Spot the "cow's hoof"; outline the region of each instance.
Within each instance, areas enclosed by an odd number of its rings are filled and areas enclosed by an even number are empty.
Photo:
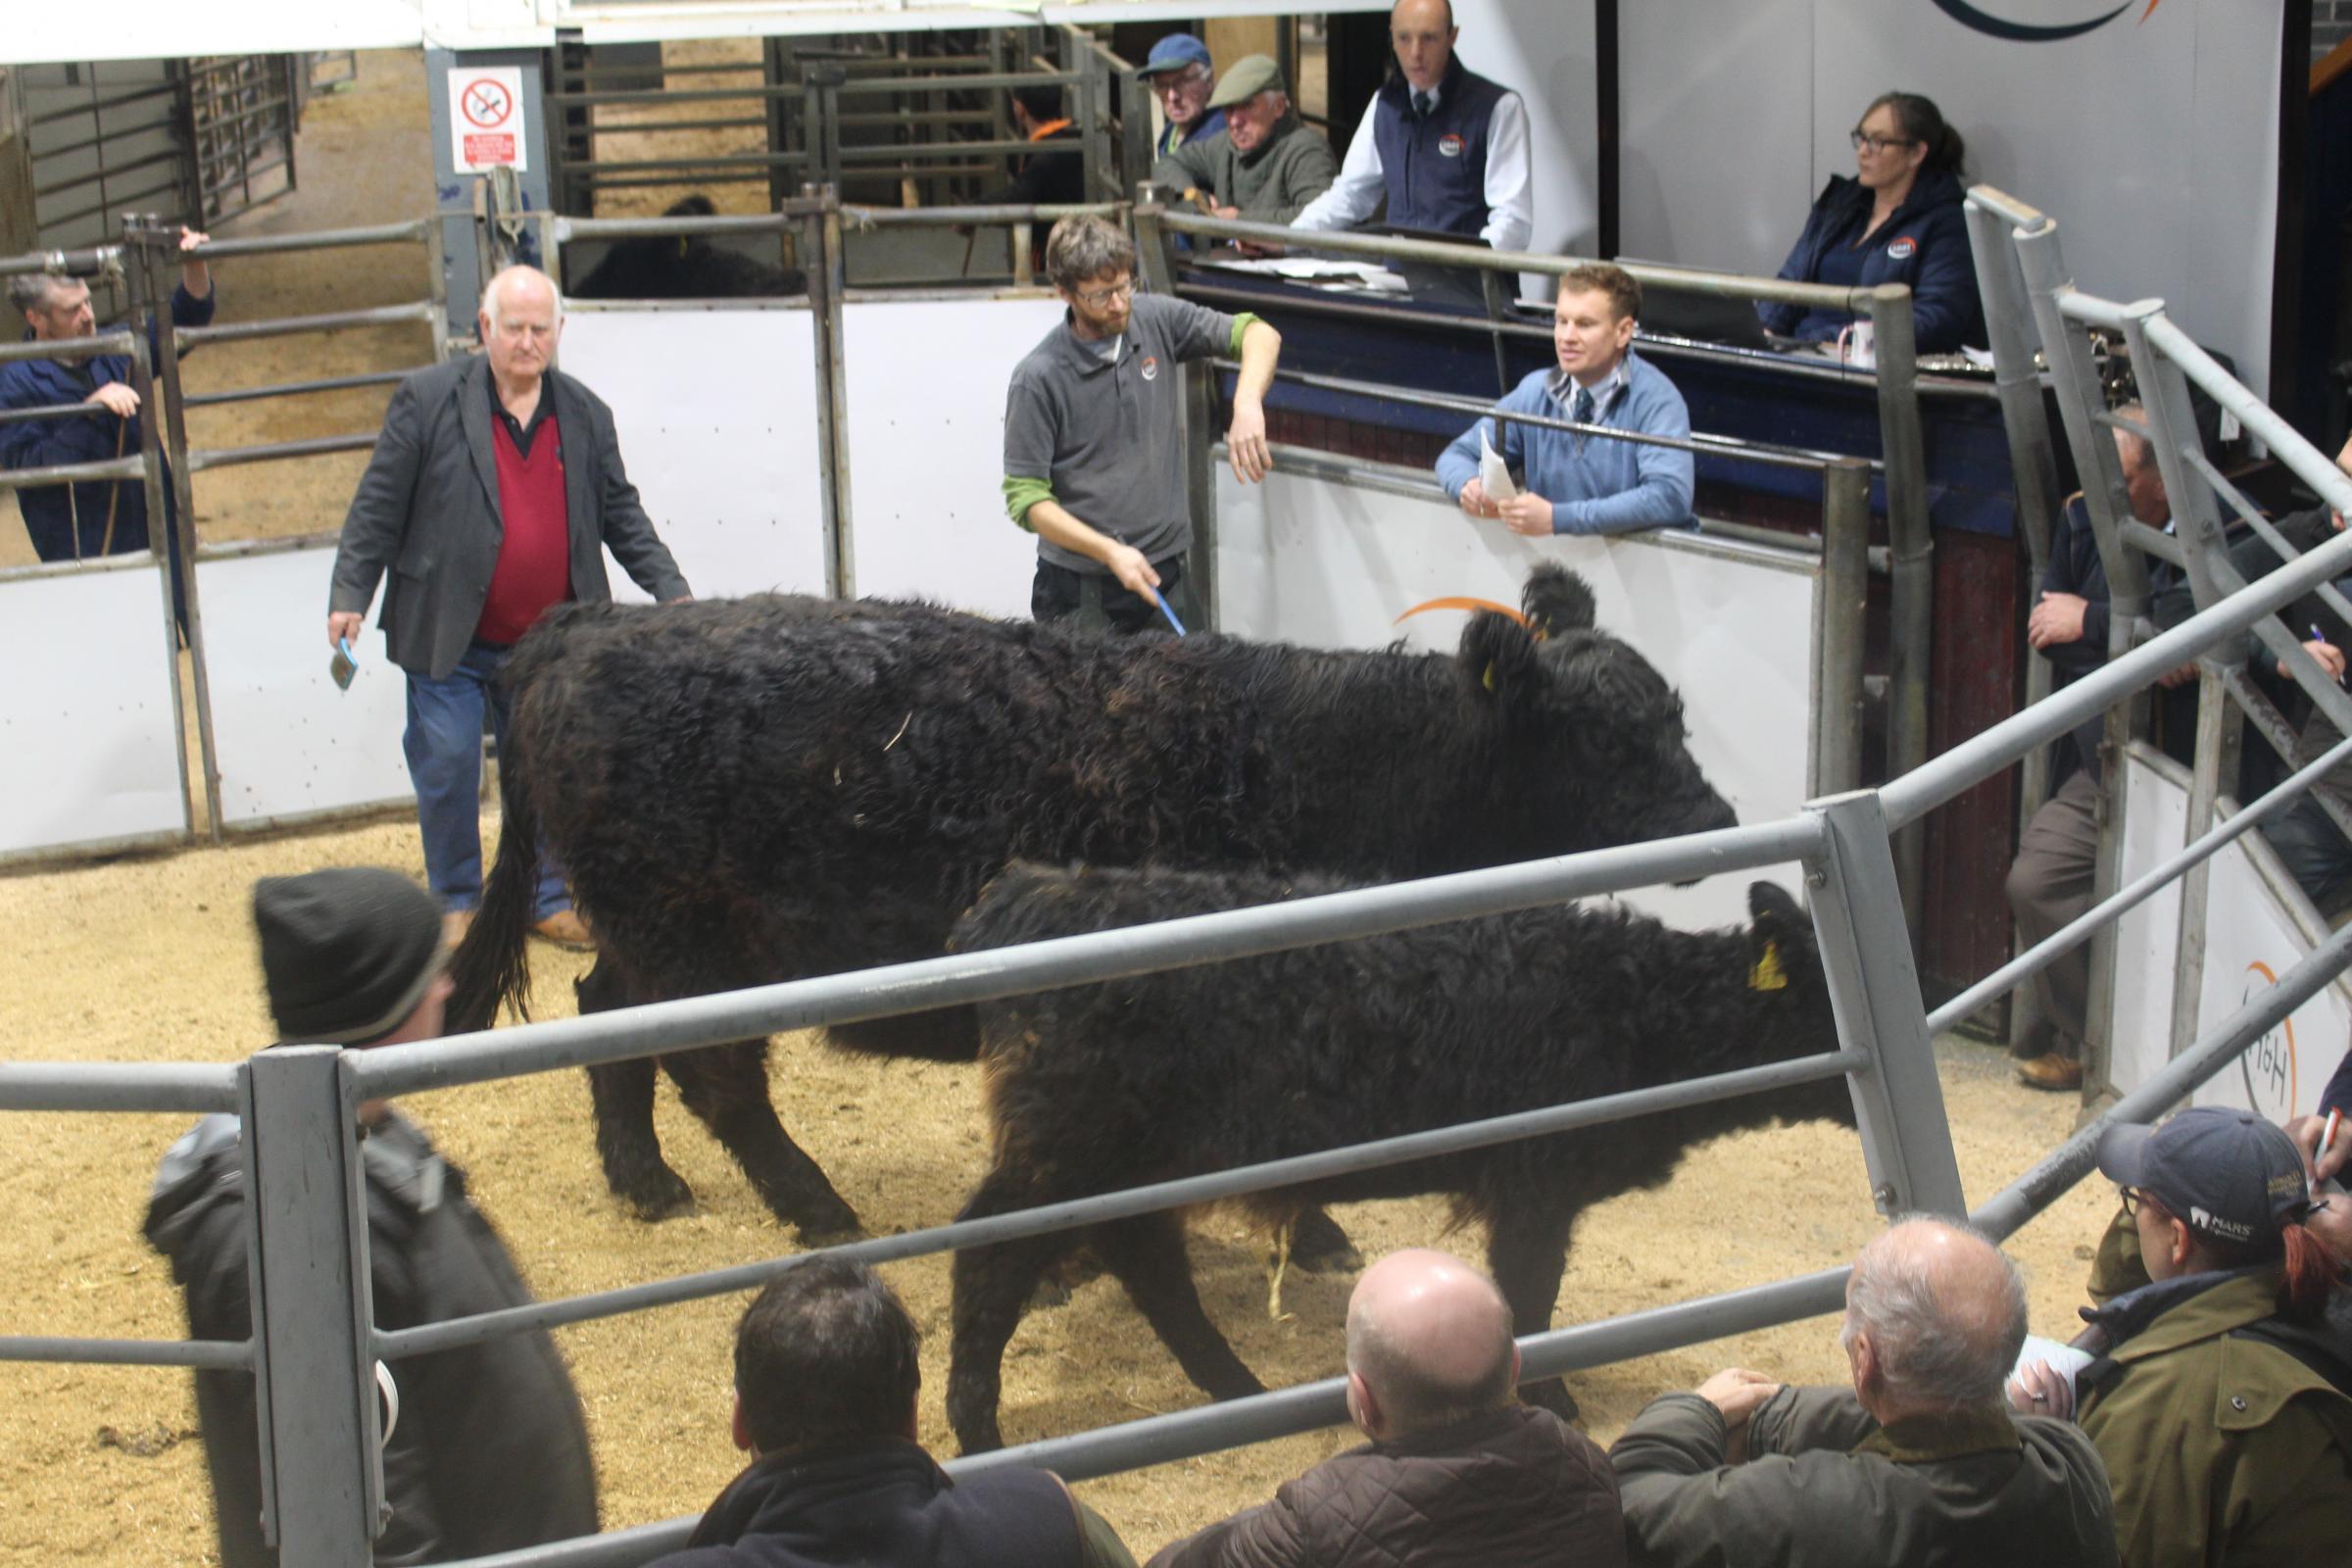
[[[657,1172],[644,1178],[622,1196],[636,1216],[643,1221],[657,1223],[691,1211],[696,1204],[692,1188],[671,1170],[663,1167]]]
[[[1364,1260],[1360,1252],[1327,1212],[1319,1208],[1310,1208],[1299,1215],[1292,1241],[1289,1259],[1291,1266],[1310,1273],[1355,1273],[1363,1268]]]
[[[1522,1386],[1519,1393],[1523,1402],[1544,1408],[1572,1423],[1581,1421],[1581,1412],[1577,1401],[1567,1389],[1563,1380],[1555,1378]]]

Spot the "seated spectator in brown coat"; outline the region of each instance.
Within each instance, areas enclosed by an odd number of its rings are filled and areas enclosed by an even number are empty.
[[[1449,1254],[1416,1249],[1389,1255],[1364,1274],[1350,1299],[1348,1322],[1348,1410],[1369,1443],[1337,1455],[1279,1488],[1273,1500],[1162,1548],[1151,1568],[1260,1568],[1312,1564],[1320,1568],[1397,1568],[1401,1565],[1561,1563],[1587,1568],[1622,1568],[1625,1543],[1614,1482],[1602,1451],[1551,1412],[1512,1401],[1520,1362],[1507,1307],[1491,1280]]]

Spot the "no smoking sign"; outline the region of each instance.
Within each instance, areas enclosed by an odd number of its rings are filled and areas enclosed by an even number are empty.
[[[520,67],[458,69],[449,74],[451,150],[455,172],[466,173],[507,167],[520,172],[528,169],[528,138],[525,132]]]

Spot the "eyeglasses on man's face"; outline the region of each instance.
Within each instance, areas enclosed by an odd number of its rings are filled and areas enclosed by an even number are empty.
[[[2136,1217],[2145,1199],[2144,1195],[2138,1190],[2130,1186],[2121,1186],[2118,1190],[2123,1210],[2127,1216]]]
[[[1873,153],[1883,154],[1892,149],[1914,145],[1917,139],[1898,136],[1888,136],[1866,132],[1858,128],[1849,132],[1849,139],[1856,152],[1868,147]]]
[[[1073,296],[1077,301],[1091,310],[1101,310],[1115,300],[1132,300],[1136,291],[1135,281],[1130,278],[1121,282],[1095,289],[1074,291]]]

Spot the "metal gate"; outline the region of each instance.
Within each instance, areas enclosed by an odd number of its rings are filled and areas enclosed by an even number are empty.
[[[181,65],[181,110],[192,160],[199,226],[208,226],[290,192],[296,184],[294,128],[298,106],[298,74],[307,71],[307,55],[197,57]]]

